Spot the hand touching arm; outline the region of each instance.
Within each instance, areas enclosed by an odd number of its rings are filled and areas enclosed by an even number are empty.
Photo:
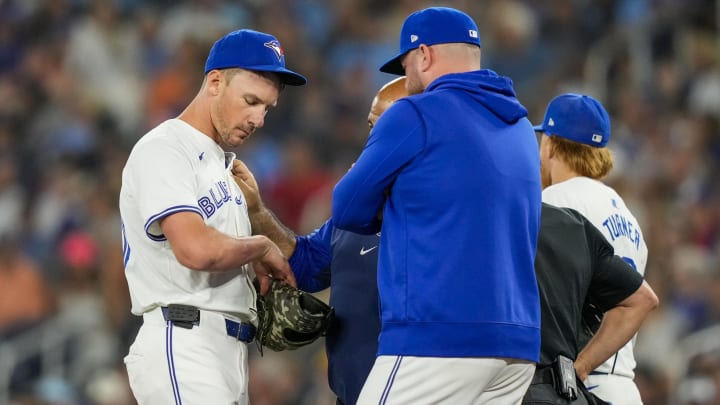
[[[241,189],[248,205],[248,212],[250,217],[253,234],[258,235],[264,235],[274,242],[286,257],[290,257],[294,252],[296,244],[295,234],[289,229],[279,222],[275,216],[263,203],[259,192],[259,188],[254,176],[247,166],[241,160],[235,160],[233,163],[232,173],[235,181]]]

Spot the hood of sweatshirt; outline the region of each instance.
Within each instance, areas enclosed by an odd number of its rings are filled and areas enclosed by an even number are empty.
[[[436,91],[447,89],[458,89],[468,93],[478,102],[500,119],[507,123],[514,123],[528,115],[528,110],[517,100],[511,79],[500,75],[489,69],[476,70],[478,71],[447,74],[436,79],[426,88],[425,92]]]

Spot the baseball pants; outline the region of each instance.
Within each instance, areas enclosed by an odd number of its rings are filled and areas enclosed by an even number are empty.
[[[364,385],[357,403],[358,405],[455,404],[489,404],[504,405],[519,404],[532,380],[535,369],[535,363],[513,359],[493,358],[450,358],[393,356],[378,356]]]
[[[600,398],[615,405],[642,405],[642,400],[638,389],[632,378],[613,374],[590,374],[584,382],[588,390]]]
[[[248,405],[248,354],[246,344],[228,335],[225,326],[225,318],[217,313],[202,311],[199,324],[190,329],[175,326],[165,320],[159,308],[143,315],[144,321],[125,359],[131,389],[139,405],[192,405],[197,404]]]

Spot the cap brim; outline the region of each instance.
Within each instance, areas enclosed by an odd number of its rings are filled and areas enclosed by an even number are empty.
[[[303,76],[297,73],[287,69],[282,70],[275,71],[280,77],[282,82],[287,85],[296,86],[301,86],[307,84],[307,79]]]
[[[533,126],[533,129],[537,132],[544,132],[545,130],[542,124],[537,125]]]
[[[398,75],[402,76],[405,75],[405,70],[402,65],[401,60],[405,53],[400,53],[384,63],[379,69],[379,71],[386,73]]]

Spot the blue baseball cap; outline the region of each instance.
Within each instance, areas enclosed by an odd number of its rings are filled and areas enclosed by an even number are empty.
[[[567,93],[555,97],[548,105],[542,124],[534,126],[534,130],[544,132],[550,135],[554,135],[580,143],[596,147],[605,147],[611,137],[611,128],[609,115],[600,102],[589,96],[575,93]]]
[[[205,74],[214,69],[241,68],[253,71],[272,72],[278,74],[282,82],[288,85],[298,86],[306,84],[307,79],[303,76],[286,68],[284,52],[278,40],[272,35],[248,29],[242,29],[227,34],[215,42],[211,49],[205,65]]]
[[[477,25],[470,16],[456,9],[445,7],[431,7],[413,13],[407,17],[402,27],[400,37],[400,52],[381,66],[379,70],[382,72],[399,75],[405,75],[401,62],[403,56],[412,50],[418,48],[421,44],[432,45],[447,43],[467,43],[481,46],[479,31]]]

